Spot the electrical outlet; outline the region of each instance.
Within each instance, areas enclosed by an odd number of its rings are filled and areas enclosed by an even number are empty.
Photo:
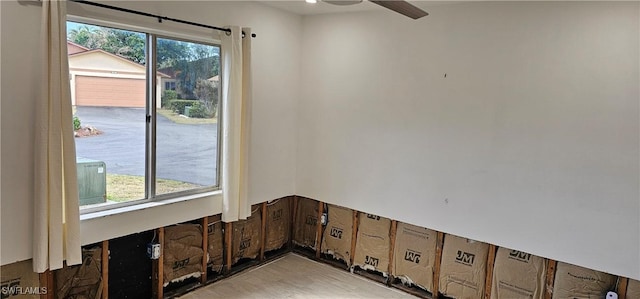
[[[147,256],[151,259],[158,259],[160,256],[161,248],[160,244],[149,243],[148,245],[147,243]]]

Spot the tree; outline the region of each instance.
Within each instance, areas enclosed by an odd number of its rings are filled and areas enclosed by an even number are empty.
[[[187,43],[173,40],[163,39],[158,39],[157,54],[157,61],[159,69],[163,68],[174,67],[179,60],[183,60],[188,56],[189,52],[189,48]]]
[[[219,59],[217,56],[202,58],[194,61],[182,60],[178,61],[173,68],[180,71],[176,72],[177,86],[178,89],[183,98],[193,99],[195,96],[194,92],[197,87],[197,82],[202,79],[206,80],[218,74],[219,64]]]
[[[92,39],[94,34],[91,29],[87,26],[82,26],[77,29],[74,29],[68,32],[68,39],[73,42],[80,45],[84,46],[88,48],[92,48],[91,44],[93,43]]]
[[[218,97],[219,94],[218,89],[218,83],[207,80],[199,79],[196,84],[195,94],[205,111],[206,115],[213,117],[215,116],[217,111]]]
[[[126,58],[138,63],[145,64],[145,36],[143,33],[104,27],[83,25],[68,31],[67,37],[70,41],[91,49],[100,49]],[[156,56],[158,68],[163,68],[174,67],[180,64],[180,60],[184,63],[189,62],[195,62],[197,66],[194,72],[209,77],[219,74],[219,64],[217,60],[214,60],[212,65],[198,65],[199,60],[210,58],[215,56],[219,56],[219,48],[212,46],[174,40],[159,38],[157,44]],[[211,63],[211,61],[201,61],[204,63]]]
[[[198,98],[194,91],[198,88],[198,80],[206,80],[220,73],[219,52],[219,47],[207,45],[161,38],[157,38],[156,57],[158,69],[171,69],[171,74],[177,81],[177,89],[181,98],[192,99]],[[145,64],[145,34],[131,31],[88,25],[81,25],[75,29],[69,30],[67,36],[70,41],[91,49],[100,49],[141,64]]]
[[[81,26],[77,29],[73,29],[68,32],[68,39],[75,43],[91,49],[100,49],[110,53],[118,55],[138,63],[145,64],[145,45],[144,34],[135,32],[103,27],[96,27],[92,28],[88,26]]]

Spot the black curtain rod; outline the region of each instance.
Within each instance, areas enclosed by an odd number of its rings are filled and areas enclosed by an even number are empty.
[[[114,6],[82,0],[70,0],[68,1],[79,3],[108,9],[135,14],[158,19],[158,22],[162,22],[164,20],[185,24],[193,26],[207,28],[226,32],[231,33],[231,29],[207,25],[184,20],[167,17],[144,12]],[[256,34],[252,32],[251,37],[255,38]],[[243,30],[242,34],[243,38],[245,36],[245,32]]]

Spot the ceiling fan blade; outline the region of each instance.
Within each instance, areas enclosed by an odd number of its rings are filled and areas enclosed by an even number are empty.
[[[417,19],[428,15],[428,13],[421,9],[405,1],[379,1],[369,0],[371,2],[404,15],[413,19]]]
[[[336,5],[350,5],[357,4],[362,2],[362,0],[336,0],[330,1],[332,0],[323,0],[323,2]]]

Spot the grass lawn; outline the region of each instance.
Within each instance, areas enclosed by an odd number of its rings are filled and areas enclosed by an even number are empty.
[[[161,115],[168,118],[175,123],[182,124],[213,124],[217,123],[217,118],[188,118],[181,116],[177,113],[168,109],[157,109],[157,114]]]
[[[131,200],[142,199],[145,197],[144,186],[145,182],[144,176],[121,175],[117,174],[107,174],[107,199],[111,201],[121,202]],[[158,178],[156,186],[156,194],[162,194],[176,192],[199,187],[199,185],[197,185],[178,181],[159,179]]]

